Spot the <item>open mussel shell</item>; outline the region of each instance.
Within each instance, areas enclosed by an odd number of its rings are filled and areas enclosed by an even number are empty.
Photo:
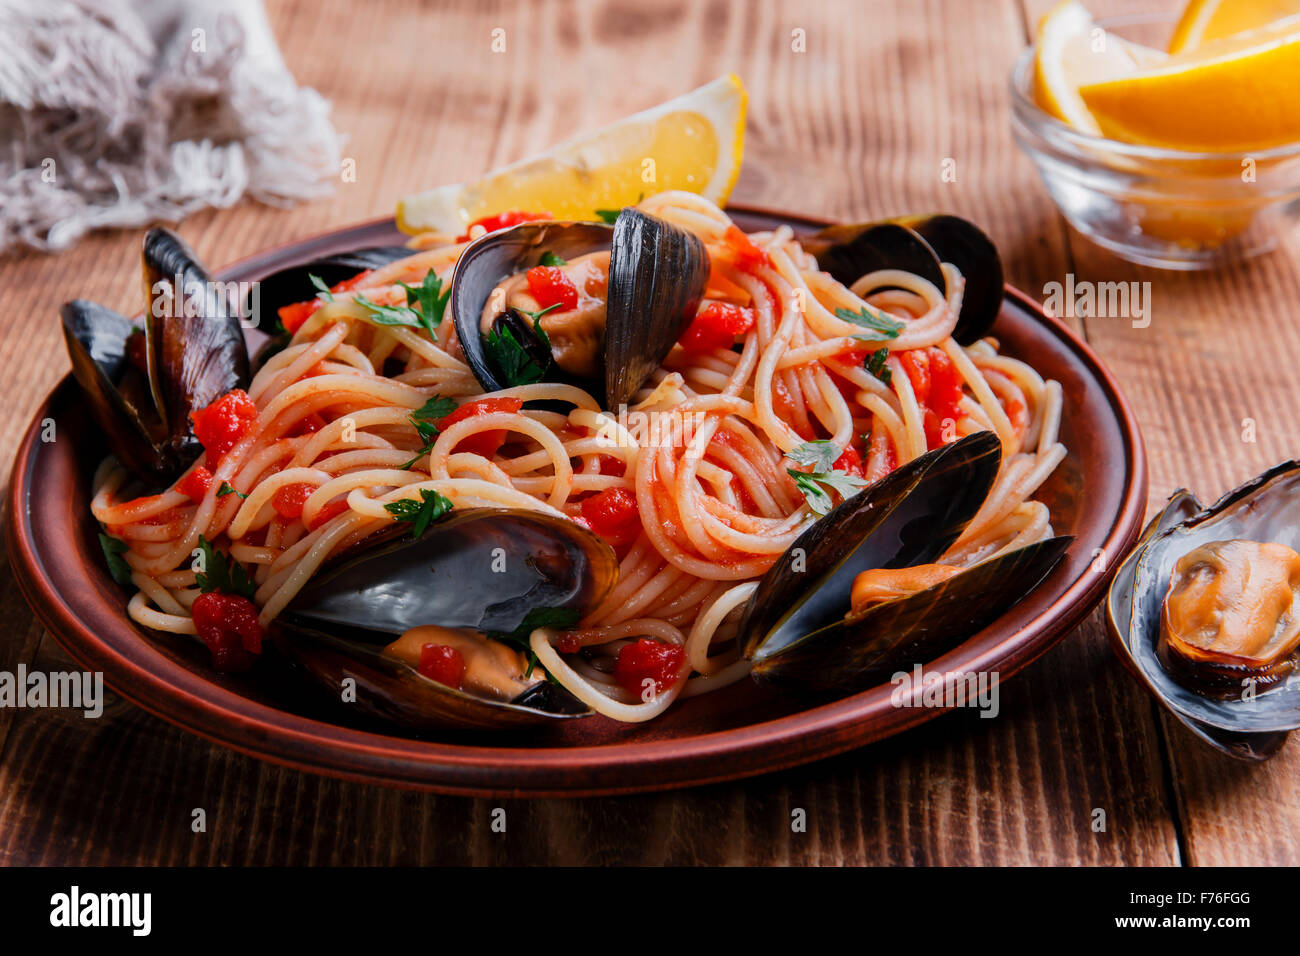
[[[112,451],[134,475],[152,482],[166,482],[178,476],[203,450],[191,432],[190,414],[232,389],[247,387],[250,367],[237,309],[219,283],[214,283],[179,237],[163,229],[152,229],[145,237],[142,256],[146,303],[143,330],[115,310],[84,300],[74,300],[62,306],[61,315],[65,341],[75,376]],[[128,339],[141,330],[143,369],[137,369],[128,358]]]
[[[1116,648],[1123,659],[1163,705],[1199,737],[1228,754],[1247,760],[1264,760],[1279,750],[1287,733],[1300,725],[1300,676],[1295,672],[1255,694],[1223,698],[1200,693],[1177,680],[1160,661],[1159,648],[1162,609],[1177,559],[1203,544],[1236,538],[1279,543],[1300,551],[1300,463],[1292,461],[1278,466],[1228,494],[1206,509],[1191,494],[1179,493],[1147,530],[1147,536],[1122,564],[1108,596],[1108,618]]]
[[[606,408],[612,410],[628,403],[663,360],[695,316],[709,278],[710,264],[703,242],[689,232],[630,207],[622,210],[614,225],[610,265],[608,306],[604,354]]]
[[[250,378],[249,359],[239,315],[239,305],[229,293],[226,285],[214,281],[180,237],[164,228],[153,228],[145,235],[142,258],[145,301],[146,358],[149,382],[157,410],[179,454],[194,457],[199,449],[190,432],[189,413],[204,407],[231,390],[246,387]]]
[[[560,688],[542,679],[511,702],[487,699],[431,681],[406,664],[381,653],[409,628],[425,625],[508,633],[520,626],[531,611],[542,608],[570,608],[581,614],[604,599],[618,578],[618,562],[612,550],[602,540],[571,521],[534,512],[505,509],[456,510],[417,539],[390,540],[344,560],[315,577],[272,623],[273,638],[317,681],[337,694],[347,676],[357,681],[356,706],[365,713],[418,729],[454,728],[491,729],[529,726],[588,714],[585,708]]]
[[[489,233],[467,247],[459,258],[452,279],[448,306],[462,350],[473,373],[485,391],[493,393],[509,386],[489,356],[480,324],[483,310],[495,288],[506,278],[538,265],[543,255],[549,251],[566,260],[609,249],[613,234],[613,228],[603,223],[543,221],[527,223]]]
[[[993,432],[981,431],[913,460],[837,507],[801,535],[760,582],[739,626],[756,680],[815,692],[856,691],[873,685],[894,670],[935,658],[1028,593],[1058,562],[1071,539],[1054,538],[990,559],[915,595],[876,606],[848,621],[853,581],[860,572],[876,568],[901,568],[934,562],[954,542],[985,500],[997,473],[1002,447]]]
[[[848,287],[867,273],[883,269],[901,269],[918,274],[946,293],[947,283],[939,263],[947,261],[958,268],[965,282],[962,305],[953,337],[966,346],[988,334],[1000,310],[1003,296],[1003,268],[996,247],[984,232],[967,220],[952,215],[940,214],[924,216],[910,216],[870,223],[834,225],[800,241],[804,248],[816,257],[821,268]]]

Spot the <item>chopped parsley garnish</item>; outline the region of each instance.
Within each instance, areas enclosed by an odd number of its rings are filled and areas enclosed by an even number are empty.
[[[614,224],[622,209],[597,209],[595,212],[598,218],[607,224]]]
[[[377,304],[358,292],[354,297],[354,301],[370,313],[369,319],[377,324],[387,326],[396,326],[419,327],[423,325],[421,314],[409,306],[394,306]]]
[[[892,371],[886,364],[889,353],[888,348],[881,348],[867,356],[862,367],[888,387],[892,384]]]
[[[419,436],[423,444],[421,448],[413,458],[400,467],[408,471],[420,458],[429,453],[436,441],[439,431],[435,423],[451,414],[458,407],[452,399],[436,394],[409,416],[408,420]]]
[[[845,321],[871,330],[881,334],[875,335],[854,335],[855,339],[871,341],[897,338],[905,327],[905,323],[892,318],[879,310],[864,305],[859,312],[855,312],[846,308],[837,308],[834,315]]]
[[[421,488],[419,492],[421,501],[405,498],[384,505],[385,510],[394,516],[397,521],[412,523],[412,537],[418,540],[431,524],[451,511],[453,507],[452,501],[433,489]]]
[[[210,542],[200,534],[199,545],[202,551],[204,571],[197,573],[196,579],[202,593],[217,592],[240,595],[251,598],[256,590],[255,583],[241,564],[228,557],[225,553],[214,548]]]
[[[538,662],[529,640],[532,631],[538,628],[547,628],[562,630],[570,628],[577,623],[581,615],[575,608],[532,608],[521,622],[512,632],[487,631],[486,635],[490,638],[519,647],[527,656],[529,663],[524,676],[529,678]]]
[[[548,368],[539,365],[519,341],[509,327],[503,324],[493,328],[484,340],[487,353],[494,367],[501,376],[506,387],[531,384],[541,381]],[[535,325],[535,329],[543,334],[540,325]]]
[[[129,585],[131,581],[132,569],[125,559],[120,555],[129,550],[129,545],[124,541],[101,532],[99,538],[109,571],[115,582],[121,585]]]
[[[313,274],[309,274],[309,279],[314,287],[319,290],[316,297],[329,302],[334,301],[334,294],[328,285],[318,276]]]
[[[566,265],[566,260],[551,251],[545,251],[541,257],[539,265],[546,267],[558,267]]]
[[[533,319],[534,330],[538,335],[540,340],[549,348],[549,337],[539,323],[540,318],[544,315],[556,309],[560,308],[561,303],[555,303],[537,311],[517,310]]]
[[[399,283],[406,291],[408,307],[418,306],[418,317],[420,325],[433,337],[436,329],[442,322],[450,291],[450,287],[443,289],[441,280],[432,268],[426,274],[420,286],[413,287],[404,283]]]
[[[813,512],[819,515],[827,514],[833,505],[832,491],[847,499],[868,483],[863,479],[833,468],[841,453],[831,441],[821,440],[802,443],[786,454],[795,463],[813,469],[809,472],[787,468],[787,473],[792,477]]]
[[[250,495],[238,491],[227,482],[223,481],[216,495],[218,499],[232,494],[236,495],[242,499],[247,499]]]

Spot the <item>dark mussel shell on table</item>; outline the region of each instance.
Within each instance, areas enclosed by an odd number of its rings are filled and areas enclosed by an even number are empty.
[[[506,278],[539,264],[548,251],[566,260],[605,250],[611,251],[601,381],[582,381],[566,375],[549,361],[549,351],[524,315],[505,308],[495,321],[494,329],[508,329],[530,356],[547,362],[547,381],[567,381],[604,398],[608,409],[628,402],[666,355],[695,314],[708,280],[709,262],[703,244],[691,233],[630,207],[621,211],[613,226],[588,222],[535,222],[489,233],[464,251],[453,275],[449,306],[464,354],[476,377],[486,391],[497,391],[509,385],[491,358],[480,325],[484,307],[495,288]]]
[[[404,246],[375,246],[318,258],[279,270],[258,281],[245,299],[244,314],[250,317],[255,328],[269,337],[259,349],[253,360],[254,372],[287,345],[292,336],[284,330],[278,315],[279,309],[285,306],[310,300],[319,292],[311,280],[313,275],[330,287],[366,271],[378,269],[412,255],[416,251]]]
[[[364,713],[420,730],[444,728],[479,729],[520,728],[588,714],[586,708],[537,670],[534,685],[510,702],[487,699],[430,680],[405,663],[381,652],[413,626],[430,625],[509,634],[537,609],[565,608],[582,614],[604,600],[618,577],[618,560],[605,542],[573,522],[535,512],[506,509],[457,509],[416,539],[389,540],[343,560],[314,577],[270,626],[274,640],[319,683],[337,695],[345,677],[357,681],[355,706]]]
[[[756,680],[793,689],[824,693],[861,691],[886,679],[894,672],[939,657],[1029,593],[1056,566],[1072,539],[1064,536],[1048,539],[983,561],[928,589],[849,615],[853,581],[860,572],[877,568],[903,568],[932,563],[954,542],[985,500],[996,476],[1002,451],[995,434],[983,430],[921,456],[844,502],[808,529],[764,576],[747,607],[740,629]]]
[[[1281,748],[1289,731],[1300,727],[1300,675],[1290,667],[1252,672],[1229,668],[1207,668],[1204,684],[1192,681],[1189,674],[1170,671],[1160,653],[1161,612],[1178,559],[1201,545],[1215,541],[1238,539],[1278,543],[1300,551],[1300,462],[1285,462],[1234,490],[1206,509],[1192,494],[1180,490],[1147,529],[1142,540],[1121,565],[1108,593],[1107,616],[1113,645],[1123,661],[1165,708],[1198,737],[1225,753],[1244,760],[1265,760]],[[1258,692],[1243,695],[1239,689],[1247,678]],[[1227,679],[1237,686],[1233,697],[1222,694]]]
[[[202,450],[191,432],[190,414],[232,389],[248,386],[249,364],[238,307],[205,270],[185,243],[168,230],[155,228],[145,236],[142,259],[146,306],[143,329],[109,308],[83,300],[67,302],[61,311],[64,336],[75,377],[86,395],[92,415],[105,434],[111,451],[137,476],[155,482],[169,481],[186,468]],[[131,335],[143,335],[135,342],[144,363],[131,361]]]
[[[900,269],[915,273],[947,292],[947,283],[939,263],[947,261],[958,268],[965,282],[962,305],[953,337],[966,346],[987,335],[1000,311],[1004,288],[1003,271],[998,251],[987,235],[970,221],[951,215],[939,215],[909,216],[877,222],[833,225],[800,240],[803,247],[817,259],[819,266],[847,287],[869,272],[887,269]]]

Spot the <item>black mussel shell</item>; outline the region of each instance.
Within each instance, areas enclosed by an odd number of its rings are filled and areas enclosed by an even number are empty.
[[[143,279],[146,302],[145,324],[148,377],[155,405],[169,435],[169,446],[178,459],[194,459],[200,449],[190,430],[189,412],[202,408],[232,389],[246,388],[250,378],[249,359],[239,315],[239,305],[223,284],[214,282],[180,237],[165,229],[155,227],[146,234],[143,247]]]
[[[946,292],[947,283],[939,264],[947,261],[957,267],[965,281],[962,305],[953,336],[960,344],[968,345],[987,335],[999,313],[1003,296],[1003,270],[997,249],[985,233],[967,220],[953,215],[908,216],[874,223],[834,225],[801,240],[803,247],[817,258],[820,267],[847,287],[871,271],[894,268],[914,272]]]
[[[1194,732],[1226,752],[1245,759],[1262,759],[1275,753],[1286,733],[1300,726],[1300,673],[1274,673],[1270,668],[1234,674],[1236,686],[1232,697],[1223,696],[1226,671],[1209,672],[1203,685],[1189,678],[1197,675],[1169,672],[1159,652],[1162,607],[1177,560],[1193,549],[1206,543],[1237,538],[1279,543],[1300,551],[1300,462],[1290,461],[1280,465],[1227,494],[1210,507],[1186,514],[1200,505],[1189,495],[1176,496],[1151,530],[1151,536],[1127,558],[1110,590],[1110,619],[1117,650],[1157,698]],[[1122,606],[1127,601],[1127,617]]]
[[[615,221],[611,254],[605,349],[605,408],[613,410],[627,404],[659,365],[695,316],[708,281],[710,264],[704,245],[696,236],[678,227],[629,207],[622,210]]]
[[[1074,539],[1067,535],[1036,542],[981,562],[939,584],[904,598],[873,606],[851,619],[841,619],[803,638],[785,652],[756,662],[753,673],[760,682],[819,692],[856,692],[888,680],[893,673],[938,658],[981,629],[1033,590],[1057,565]]]
[[[853,580],[860,571],[877,568],[898,568],[934,562],[953,543],[987,497],[1000,465],[1001,446],[994,432],[980,431],[914,459],[836,507],[804,532],[766,573],[748,604],[740,626],[746,656],[757,663],[790,652],[803,638],[842,619],[848,611]],[[832,658],[823,665],[829,670],[837,666]]]
[[[166,440],[161,421],[152,407],[152,397],[143,373],[133,368],[127,358],[127,340],[134,331],[141,331],[129,319],[108,308],[86,300],[79,299],[63,304],[61,311],[63,332],[74,375],[86,398],[93,418],[106,437],[110,449],[128,470],[142,477],[163,480],[176,469],[177,463],[163,454],[161,447]],[[133,397],[128,401],[123,389]]]
[[[495,287],[508,277],[539,264],[544,253],[551,252],[566,260],[609,249],[614,229],[602,223],[545,221],[527,223],[486,234],[466,248],[459,258],[452,279],[448,306],[462,350],[476,378],[485,391],[494,392],[510,386],[490,357],[480,325],[483,309]]]
[[[1106,614],[1111,645],[1126,667],[1159,699],[1159,693],[1135,662],[1129,644],[1135,579],[1137,564],[1144,548],[1154,537],[1181,524],[1203,511],[1203,506],[1195,496],[1186,490],[1179,490],[1171,496],[1165,508],[1148,524],[1135,548],[1122,562],[1108,591],[1106,602]],[[1169,712],[1201,740],[1234,758],[1254,762],[1268,759],[1280,751],[1288,736],[1287,732],[1235,732],[1204,724],[1172,707],[1165,707]]]
[[[343,676],[357,679],[357,706],[363,711],[416,728],[453,727],[491,728],[520,726],[588,713],[559,686],[547,691],[531,688],[512,702],[491,701],[428,680],[402,662],[381,656],[382,649],[412,627],[429,624],[507,634],[522,625],[529,613],[542,608],[569,608],[581,614],[603,601],[618,578],[618,560],[607,544],[574,522],[534,512],[506,509],[465,509],[430,527],[421,538],[391,541],[347,559],[317,576],[296,596],[271,626],[276,641],[320,683],[337,692]]]

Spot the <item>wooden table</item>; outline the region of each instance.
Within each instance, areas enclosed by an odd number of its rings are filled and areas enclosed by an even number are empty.
[[[1034,295],[1069,273],[1090,280],[1151,280],[1154,289],[1151,327],[1135,330],[1127,319],[1089,319],[1081,329],[1119,379],[1142,419],[1151,465],[1151,505],[1182,484],[1208,499],[1295,452],[1300,442],[1294,371],[1300,352],[1293,314],[1300,305],[1300,238],[1289,236],[1280,252],[1229,272],[1189,276],[1128,267],[1068,230],[1009,134],[1006,76],[1046,0],[920,0],[764,3],[550,0],[538,3],[270,0],[270,18],[294,74],[332,99],[357,175],[327,199],[284,211],[254,204],[193,216],[179,230],[215,266],[271,245],[391,211],[396,196],[441,182],[463,180],[571,134],[667,99],[730,69],[742,75],[751,94],[745,168],[735,198],[850,220],[943,208],[985,224],[1003,251],[1010,281]],[[288,771],[209,745],[115,697],[97,722],[60,710],[0,711],[0,862],[13,864],[456,863],[1258,864],[1300,862],[1300,749],[1294,743],[1264,767],[1246,767],[1215,755],[1164,715],[1114,660],[1097,615],[1004,689],[999,720],[959,712],[887,742],[793,772],[684,792],[586,801],[490,801],[413,794]],[[26,253],[0,259],[0,439],[11,450],[39,402],[67,368],[55,316],[61,301],[78,295],[126,309],[136,305],[138,230],[98,235],[58,258]],[[65,667],[68,659],[35,622],[7,572],[0,575],[0,669]],[[507,834],[490,831],[491,812],[508,807]],[[808,832],[791,834],[793,809],[807,810]],[[491,53],[491,31],[506,30],[507,54]],[[191,832],[193,809],[207,810],[207,833]],[[1257,442],[1242,442],[1244,418],[1256,420]],[[791,50],[795,29],[804,31],[806,53]],[[1105,832],[1093,831],[1094,808],[1105,810]],[[955,161],[956,182],[941,176],[948,159]]]

